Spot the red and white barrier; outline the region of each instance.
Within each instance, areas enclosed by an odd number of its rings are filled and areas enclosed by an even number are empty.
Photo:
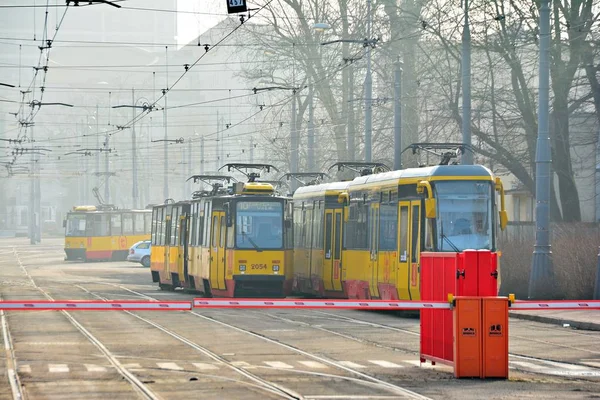
[[[550,301],[546,302],[534,301],[515,301],[510,304],[510,310],[564,310],[573,309],[588,310],[593,309],[600,310],[600,300],[583,301],[571,300],[564,300],[562,301]]]
[[[395,301],[379,300],[370,300],[366,301],[356,300],[283,300],[261,299],[214,299],[198,298],[193,301],[193,308],[267,308],[290,309],[359,309],[382,310],[408,310],[431,309],[451,309],[449,302]]]
[[[18,311],[31,310],[66,310],[95,311],[111,310],[142,311],[150,311],[154,310],[159,311],[191,310],[192,306],[191,302],[181,301],[159,301],[155,302],[147,301],[55,301],[39,301],[0,301],[0,310],[14,310]]]

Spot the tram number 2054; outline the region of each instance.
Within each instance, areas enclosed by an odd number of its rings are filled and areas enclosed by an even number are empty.
[[[251,269],[256,270],[267,269],[267,265],[265,264],[252,264],[251,267]]]

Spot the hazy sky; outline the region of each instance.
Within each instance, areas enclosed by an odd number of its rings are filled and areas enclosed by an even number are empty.
[[[177,10],[181,12],[177,14],[177,29],[178,33],[177,42],[180,47],[186,44],[217,24],[226,17],[225,14],[227,13],[226,2],[223,0],[177,0]],[[204,13],[202,14],[180,13],[187,12]]]

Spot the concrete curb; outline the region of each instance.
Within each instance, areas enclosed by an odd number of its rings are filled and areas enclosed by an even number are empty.
[[[600,323],[587,322],[583,321],[572,320],[559,318],[528,314],[524,314],[516,312],[509,312],[509,317],[519,319],[559,325],[568,324],[573,328],[583,330],[596,331],[600,331]]]

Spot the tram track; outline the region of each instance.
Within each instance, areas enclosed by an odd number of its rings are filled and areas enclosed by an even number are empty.
[[[62,310],[61,312],[74,327],[91,343],[102,353],[120,375],[129,382],[136,393],[145,399],[152,400],[162,400],[162,398],[155,393],[146,385],[140,381],[137,377],[121,364],[117,358],[110,351],[107,347],[66,311]],[[17,249],[13,247],[13,253],[20,268],[30,280],[33,287],[49,300],[55,300],[52,296],[42,288],[38,286],[23,264],[19,256]]]
[[[4,311],[0,309],[0,315],[5,352],[7,376],[11,389],[13,400],[22,400],[26,399],[25,394],[24,394],[18,374],[16,356],[15,358],[14,348],[6,316]]]
[[[375,377],[342,364],[328,358],[317,355],[294,346],[244,328],[231,324],[191,311],[189,314],[236,331],[256,338],[286,349],[314,360],[362,378],[353,380],[377,385],[378,387],[386,389],[395,394],[404,396],[408,398],[421,400],[432,399],[395,384]],[[158,301],[158,299],[140,292],[131,289],[121,285],[106,283],[106,284],[136,295],[147,300]],[[345,379],[344,377],[333,375],[328,376],[333,376]],[[328,374],[318,374],[322,376]]]
[[[343,316],[321,311],[315,311],[316,313],[359,324],[403,333],[415,336],[419,336],[419,333],[406,329],[391,326],[374,322]],[[573,363],[549,358],[529,356],[529,355],[513,353],[509,353],[509,357],[513,357],[518,359],[532,361],[543,361],[570,365],[583,366],[592,369],[600,370],[600,367],[581,363]],[[557,346],[573,350],[577,350],[593,354],[600,354],[600,353],[589,349],[584,349],[553,342],[534,339],[519,335],[513,335],[512,337],[519,339]],[[582,334],[578,332],[570,332],[570,334]]]

